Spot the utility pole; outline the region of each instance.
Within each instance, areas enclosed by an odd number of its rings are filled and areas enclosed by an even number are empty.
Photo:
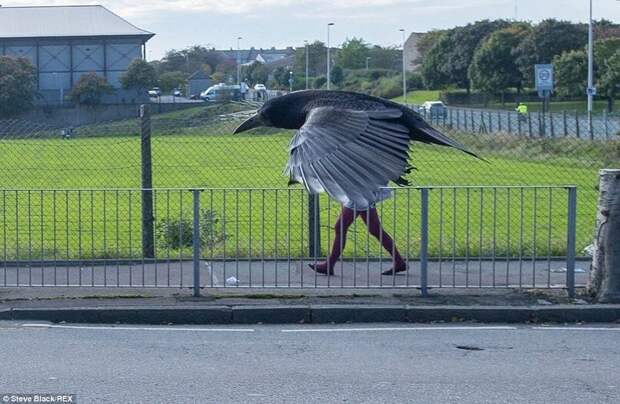
[[[309,57],[308,50],[309,52],[308,41],[306,40],[304,41],[305,47],[305,90],[309,89],[309,75],[308,77],[309,71]]]
[[[328,23],[327,28],[327,87],[328,91],[330,89],[331,79],[331,71],[330,50],[330,27],[334,25],[334,23]]]
[[[594,88],[593,77],[593,32],[592,9],[592,0],[590,0],[589,7],[589,15],[588,38],[588,87],[587,92],[588,126],[588,130],[591,139],[593,137],[592,116]]]
[[[369,60],[371,59],[370,57],[366,57],[366,71],[370,70],[369,69]]]
[[[237,36],[237,85],[241,84],[240,83],[241,62],[240,53],[240,40],[243,39],[240,35],[238,38]]]
[[[403,92],[404,104],[407,105],[407,98],[406,77],[406,71],[405,50],[405,30],[401,28],[400,30],[402,33],[402,65],[403,87]]]

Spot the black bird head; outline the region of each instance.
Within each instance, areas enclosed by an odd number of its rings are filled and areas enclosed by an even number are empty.
[[[236,134],[255,128],[264,126],[285,129],[298,129],[304,124],[306,115],[305,108],[306,102],[305,91],[299,91],[269,100],[259,109],[255,115],[243,122],[240,126],[235,129],[234,134]]]

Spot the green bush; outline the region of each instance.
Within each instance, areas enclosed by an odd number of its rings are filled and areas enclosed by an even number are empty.
[[[168,248],[177,249],[189,247],[193,246],[193,219],[183,218],[161,220],[156,223],[156,236],[159,246],[163,248]],[[202,209],[200,215],[200,225],[201,247],[208,248],[214,247],[226,240],[227,236],[222,226],[216,213],[210,210]]]
[[[315,78],[313,82],[313,88],[315,89],[319,89],[323,87],[327,82],[327,78],[324,76],[319,76]]]

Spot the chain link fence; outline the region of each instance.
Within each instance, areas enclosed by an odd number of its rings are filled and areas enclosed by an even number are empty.
[[[141,198],[136,195],[125,211],[109,210],[111,201],[95,199],[90,206],[87,192],[80,195],[77,190],[116,189],[165,188],[228,188],[225,199],[244,188],[286,188],[288,180],[282,173],[287,159],[287,148],[292,132],[261,128],[249,134],[232,135],[233,129],[259,106],[252,103],[232,103],[223,105],[202,105],[195,108],[139,118],[74,127],[52,127],[31,122],[0,120],[0,188],[6,193],[2,205],[6,227],[28,232],[27,220],[38,208],[46,218],[51,214],[51,196],[39,197],[36,190],[71,192],[69,196],[55,195],[69,200],[69,210],[74,211],[78,203],[105,214],[97,216],[92,228],[95,243],[103,243],[104,227],[118,214],[132,224],[124,232],[126,239],[119,246],[125,257],[138,258],[143,252]],[[420,186],[485,186],[574,185],[578,187],[576,251],[580,256],[593,237],[598,169],[620,163],[620,139],[614,134],[589,138],[583,124],[556,116],[546,123],[544,133],[533,129],[542,127],[533,114],[524,125],[515,113],[496,114],[449,112],[445,116],[426,116],[437,127],[483,157],[487,161],[477,160],[455,150],[415,143],[411,150],[411,161],[417,169],[408,176],[413,185]],[[546,232],[550,223],[532,218],[544,210],[546,216],[551,214],[554,231],[565,232],[567,200],[553,193],[521,196],[514,191],[502,190],[493,203],[490,191],[456,191],[449,203],[454,204],[455,247],[448,255],[445,245],[430,243],[429,256],[490,257],[489,234],[483,232],[484,240],[468,237],[467,214],[480,215],[467,207],[482,197],[481,212],[498,212],[511,209],[512,231],[526,225],[528,231]],[[293,256],[314,254],[308,252],[308,196],[298,192],[290,217],[294,217]],[[236,220],[240,226],[259,220],[271,223],[276,219],[265,206],[275,204],[278,198],[263,201],[258,189],[249,201],[245,193]],[[321,196],[319,207],[320,257],[327,254],[339,207]],[[108,257],[110,248],[81,249],[76,241],[89,242],[75,234],[80,218],[72,215],[66,237],[77,240],[63,247],[68,258],[95,259]],[[6,241],[7,259],[52,258],[58,247],[35,249],[31,253]],[[271,234],[262,239],[266,249],[248,248],[238,253],[248,258],[284,253],[271,245]],[[385,221],[400,225],[410,209],[400,201],[394,213],[385,205]],[[549,250],[551,258],[567,255],[566,244],[546,245],[543,240],[533,242],[534,248]],[[161,227],[162,199],[156,192],[152,195],[154,210],[152,226],[155,232]],[[518,242],[501,253],[510,257],[519,257]],[[13,197],[10,190],[30,190],[31,194]],[[216,211],[206,210],[213,220],[222,220]],[[352,257],[356,254],[348,247],[344,256]],[[380,247],[371,243],[373,254],[380,252]],[[448,191],[444,191],[442,204],[448,203]],[[431,225],[439,226],[436,216],[431,216]],[[178,200],[168,208],[179,210]],[[451,216],[446,214],[443,226],[447,226]],[[519,211],[528,217],[520,220]]]

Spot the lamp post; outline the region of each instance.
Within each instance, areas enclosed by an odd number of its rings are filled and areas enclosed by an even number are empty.
[[[306,40],[304,41],[305,47],[305,89],[307,90],[309,87],[309,76],[308,78],[309,70],[309,56],[308,52],[309,50],[308,45],[308,41]]]
[[[289,92],[292,92],[293,90],[293,72],[291,71],[289,71]]]
[[[369,60],[372,58],[370,57],[366,57],[366,71],[370,70],[369,69]]]
[[[399,31],[402,33],[402,65],[403,87],[403,92],[404,104],[407,105],[407,99],[406,78],[406,71],[405,50],[405,30],[401,28]]]
[[[331,74],[330,47],[330,27],[334,25],[334,24],[335,23],[331,22],[327,24],[327,87],[328,91],[330,89],[331,79]]]
[[[593,134],[592,121],[593,97],[594,93],[593,74],[593,32],[592,9],[592,0],[590,0],[589,5],[589,15],[588,38],[588,80],[587,99],[588,121],[588,130],[591,138]]]
[[[240,40],[243,39],[240,35],[238,38],[237,36],[237,85],[241,84],[240,83],[241,62],[240,53]]]

